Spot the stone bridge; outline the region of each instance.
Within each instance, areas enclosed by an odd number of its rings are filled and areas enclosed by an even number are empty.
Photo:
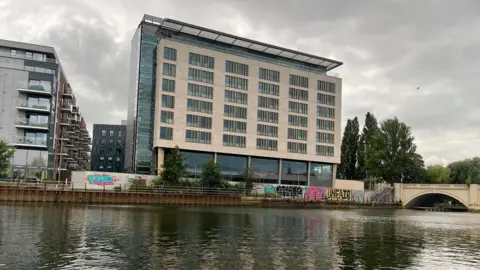
[[[446,196],[457,200],[470,210],[480,210],[480,185],[474,184],[469,185],[463,184],[405,184],[395,183],[395,201],[401,201],[404,207],[409,208],[416,206],[421,206],[420,204],[427,202],[437,196]]]

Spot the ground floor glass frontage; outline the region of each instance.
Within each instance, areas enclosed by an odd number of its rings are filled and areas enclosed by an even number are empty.
[[[15,149],[15,152],[11,162],[11,167],[8,173],[8,177],[16,180],[30,182],[38,182],[46,178],[51,178],[53,174],[53,168],[49,168],[49,155],[48,151],[33,150],[19,149]]]
[[[261,157],[223,154],[216,154],[209,152],[203,152],[180,150],[181,155],[184,161],[187,178],[199,179],[204,165],[210,160],[215,159],[223,176],[227,181],[238,182],[244,181],[242,175],[247,167],[251,169],[256,183],[313,186],[332,187],[333,181],[333,164],[304,161],[299,161]],[[165,159],[170,152],[169,149],[165,149]]]

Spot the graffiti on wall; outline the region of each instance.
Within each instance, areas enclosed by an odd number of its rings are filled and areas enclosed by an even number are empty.
[[[110,186],[115,184],[118,180],[116,176],[114,176],[107,174],[93,174],[89,175],[86,175],[84,180],[90,184],[100,186]]]
[[[144,185],[146,186],[148,181],[148,177],[145,175],[129,175],[128,178],[128,185],[136,184],[137,185]]]
[[[261,185],[255,186],[255,192],[262,194],[276,194],[282,197],[287,198],[303,198],[309,200],[318,200],[341,201],[364,201],[364,191],[360,190],[349,190],[330,188],[326,187],[308,186],[282,185],[270,184],[268,185]]]

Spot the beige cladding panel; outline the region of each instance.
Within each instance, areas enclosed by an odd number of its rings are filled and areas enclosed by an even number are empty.
[[[327,76],[295,69],[234,55],[207,49],[169,40],[161,40],[158,47],[155,120],[154,147],[168,148],[178,146],[183,149],[268,157],[275,158],[285,158],[297,160],[306,160],[319,162],[340,163],[341,121],[341,78]],[[212,130],[190,128],[188,129],[212,132],[212,141],[211,145],[185,142],[186,125],[188,72],[188,67],[214,72],[214,85],[191,81],[192,83],[214,87],[214,100],[196,97],[191,98],[213,102],[213,114],[190,113],[212,117]],[[257,118],[258,80],[260,67],[280,71],[280,94],[279,98],[280,110],[271,110],[279,113],[278,138],[261,137],[278,141],[278,151],[266,151],[256,149],[257,129]],[[287,148],[288,134],[288,105],[289,101],[303,102],[289,98],[289,74],[309,77],[308,126],[308,141],[297,141],[303,143],[307,143],[307,154],[288,153]],[[320,156],[316,155],[316,124],[317,92],[317,80],[336,83],[335,130],[335,157]],[[235,91],[248,93],[247,128],[247,134],[223,132],[223,119],[230,119],[223,116],[224,104],[225,74],[248,79],[248,91],[231,89]],[[162,91],[162,62],[168,62],[176,65],[176,93]],[[161,126],[171,126],[173,130],[173,141],[159,139],[160,121],[161,110],[169,110],[174,111],[174,124]],[[207,55],[215,58],[215,70],[189,65],[189,52]],[[249,65],[249,77],[234,74],[225,73],[225,64],[226,60]],[[223,134],[230,134],[240,136],[246,136],[246,148],[227,147],[223,145]],[[161,94],[175,95],[175,109],[170,109],[161,108]],[[163,60],[164,47],[176,48],[177,52],[177,61]],[[246,107],[246,105],[227,103],[235,106]]]

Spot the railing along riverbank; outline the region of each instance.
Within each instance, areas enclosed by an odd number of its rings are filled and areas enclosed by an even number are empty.
[[[38,183],[29,184],[0,182],[0,201],[15,202],[43,202],[66,203],[107,204],[140,204],[163,205],[203,205],[236,206],[270,207],[275,208],[392,208],[400,208],[401,204],[324,200],[313,200],[300,197],[283,197],[279,194],[247,194],[246,189],[234,189],[198,187],[164,186],[150,187],[134,186],[127,189],[109,189],[105,187],[98,189],[88,189],[84,186]]]

